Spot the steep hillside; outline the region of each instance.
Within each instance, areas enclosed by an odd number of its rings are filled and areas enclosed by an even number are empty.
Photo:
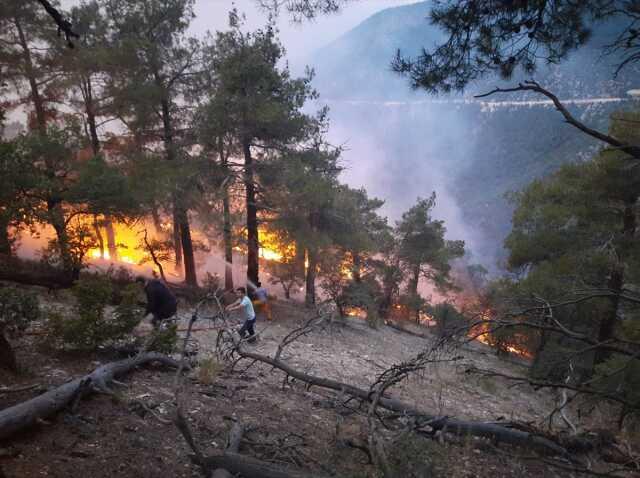
[[[345,395],[319,387],[308,387],[269,366],[245,360],[231,367],[215,360],[219,324],[199,320],[193,335],[199,346],[199,367],[190,372],[183,393],[183,406],[197,443],[207,456],[223,450],[232,422],[241,421],[248,427],[239,452],[276,464],[310,469],[322,476],[358,477],[373,476],[373,469],[360,443],[366,443],[366,418],[353,400],[345,401]],[[122,379],[114,396],[99,395],[79,403],[75,410],[65,410],[39,426],[3,444],[1,469],[7,477],[57,476],[128,477],[203,476],[189,458],[189,448],[172,421],[175,411],[173,371],[147,366]],[[439,415],[479,421],[503,420],[512,423],[543,423],[555,403],[553,394],[526,386],[514,391],[504,379],[469,375],[465,371],[471,366],[496,369],[505,374],[522,372],[528,364],[520,359],[499,359],[487,345],[473,343],[447,354],[387,392],[394,397]],[[371,329],[364,320],[352,318],[299,338],[286,348],[281,358],[297,370],[366,388],[386,369],[432,347],[437,338],[421,327],[425,339],[385,327]],[[479,440],[452,441],[444,444],[425,439],[409,443],[430,450],[426,457],[402,450],[393,451],[392,459],[431,463],[431,477],[465,477],[554,476],[553,469],[491,452],[489,445]],[[107,351],[92,353],[53,353],[40,345],[44,338],[34,332],[18,346],[19,360],[28,368],[20,378],[1,374],[2,385],[24,390],[0,396],[0,408],[8,407],[68,381],[114,359]],[[292,302],[278,302],[274,304],[273,323],[258,322],[260,341],[249,350],[261,354],[273,355],[282,339],[309,319],[309,310]],[[69,307],[66,298],[49,298],[48,306]],[[182,335],[193,309],[183,308]],[[146,337],[151,327],[142,323],[135,333]]]

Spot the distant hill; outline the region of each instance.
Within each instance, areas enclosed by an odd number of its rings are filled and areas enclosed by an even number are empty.
[[[447,220],[451,233],[466,238],[477,259],[491,266],[504,255],[502,242],[510,227],[511,208],[504,196],[506,192],[521,189],[533,179],[549,173],[565,162],[586,159],[599,147],[596,143],[566,124],[552,106],[539,103],[542,97],[523,94],[493,96],[482,102],[472,99],[473,93],[486,91],[497,85],[512,85],[525,78],[516,76],[508,83],[492,77],[471,86],[465,95],[431,97],[420,91],[411,91],[406,80],[390,71],[389,65],[398,47],[406,54],[414,54],[442,39],[441,33],[428,22],[429,1],[380,11],[311,56],[308,62],[316,69],[315,86],[331,109],[333,140],[348,141],[351,148],[345,154],[348,168],[346,179],[366,186],[372,193],[388,200],[388,210],[394,217],[412,204],[417,196],[427,196],[433,189],[439,194],[440,212]],[[640,107],[626,92],[640,87],[640,67],[627,68],[613,80],[615,58],[601,58],[600,47],[612,37],[617,25],[612,22],[595,31],[589,43],[560,65],[542,65],[533,77],[569,103],[570,111],[591,125],[606,129],[609,114],[615,110]]]
[[[312,54],[308,62],[316,68],[316,84],[326,98],[335,99],[400,100],[424,97],[424,93],[412,92],[406,80],[391,71],[390,64],[398,49],[406,56],[415,56],[424,48],[429,49],[444,40],[443,33],[429,22],[430,2],[426,1],[413,4],[386,9],[373,15],[336,40]],[[630,89],[640,87],[639,68],[624,69],[619,77],[613,80],[613,65],[617,64],[616,57],[601,57],[601,47],[611,42],[626,20],[621,20],[598,26],[587,45],[572,53],[570,57],[560,65],[541,65],[533,77],[561,96],[574,98],[588,96],[615,96],[624,94]],[[467,97],[497,84],[512,84],[518,80],[529,78],[516,73],[513,81],[503,82],[496,78],[487,79],[469,87]]]

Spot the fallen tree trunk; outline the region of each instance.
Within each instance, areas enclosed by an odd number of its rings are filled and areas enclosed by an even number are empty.
[[[41,270],[37,269],[29,270],[28,268],[12,267],[13,263],[9,264],[4,263],[0,265],[0,281],[5,281],[27,285],[46,287],[48,289],[52,290],[69,288],[73,286],[73,280],[71,276],[62,271],[52,270]]]
[[[378,403],[380,407],[397,413],[422,419],[433,429],[461,436],[476,436],[514,445],[533,449],[542,453],[550,455],[567,455],[566,450],[556,443],[544,437],[520,430],[512,429],[492,423],[476,422],[438,416],[428,413],[413,406],[392,398],[380,397]],[[283,371],[290,376],[308,384],[337,391],[359,399],[365,402],[371,403],[375,396],[368,390],[362,389],[349,384],[325,378],[307,374],[293,368],[284,362],[270,357],[238,348],[237,352],[242,357],[268,364]]]
[[[240,474],[244,478],[322,478],[324,476],[295,471],[250,457],[236,453],[226,451],[223,453],[204,458],[203,463],[197,463],[209,470],[214,470],[217,472],[221,469],[228,471],[233,476]]]
[[[153,352],[149,352],[127,359],[102,365],[89,374],[66,383],[32,399],[0,411],[0,439],[5,439],[17,432],[34,425],[61,410],[68,405],[75,403],[84,395],[96,390],[109,391],[108,383],[117,377],[126,374],[136,367],[147,363],[158,362],[173,367],[178,367],[178,363],[165,355]]]
[[[239,453],[240,444],[244,434],[245,428],[241,422],[235,422],[230,430],[229,435],[228,443],[226,448],[225,453]],[[224,468],[218,468],[213,470],[212,478],[233,478],[233,474]]]
[[[427,335],[412,331],[399,325],[394,322],[389,320],[386,323],[387,326],[395,330],[414,336],[427,339],[431,337]]]
[[[239,475],[245,478],[327,478],[317,475],[295,471],[253,458],[238,453],[245,427],[240,422],[236,422],[230,431],[227,447],[222,453],[204,457],[195,442],[184,416],[178,411],[176,424],[195,454],[190,456],[191,460],[200,467],[204,475],[213,478],[230,478]]]

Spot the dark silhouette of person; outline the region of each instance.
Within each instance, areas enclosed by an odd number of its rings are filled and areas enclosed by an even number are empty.
[[[153,317],[151,323],[154,328],[158,328],[161,322],[175,315],[177,311],[177,300],[165,284],[156,279],[148,279],[139,275],[135,281],[143,284],[147,300],[145,315],[152,314]]]

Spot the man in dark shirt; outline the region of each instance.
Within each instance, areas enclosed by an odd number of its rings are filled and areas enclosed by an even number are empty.
[[[156,279],[150,280],[144,277],[140,276],[135,279],[144,285],[144,289],[147,299],[147,303],[145,312],[145,316],[150,313],[153,315],[152,322],[153,327],[157,329],[161,321],[169,318],[176,314],[177,308],[177,301],[166,285]]]

